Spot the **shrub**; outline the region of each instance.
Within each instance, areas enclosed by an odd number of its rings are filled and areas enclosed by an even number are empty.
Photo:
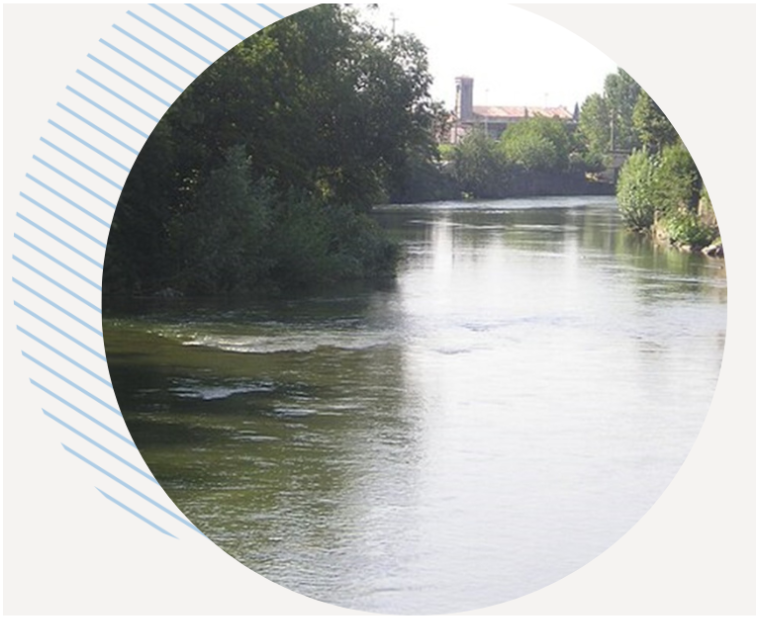
[[[245,289],[265,275],[264,262],[259,259],[269,225],[269,218],[274,198],[270,182],[252,183],[250,176],[250,163],[243,146],[230,148],[226,153],[226,160],[200,183],[182,216],[174,217],[168,227],[170,240],[177,263],[177,270],[173,284],[193,293],[216,293]]]
[[[318,285],[340,281],[389,277],[394,274],[398,256],[398,248],[374,220],[346,205],[331,205],[309,195],[292,191],[278,205],[275,212],[273,229],[269,239],[267,254],[273,259],[271,279],[279,288],[288,289]]]
[[[694,248],[700,248],[708,246],[718,237],[718,232],[716,228],[703,221],[696,213],[686,210],[681,209],[675,211],[669,212],[664,219],[664,228],[671,243],[681,246],[688,245]]]
[[[663,212],[673,212],[684,208],[690,211],[696,211],[700,196],[702,185],[700,174],[689,152],[682,143],[665,146],[656,159],[657,164],[656,177],[656,187],[658,206]]]
[[[454,153],[452,174],[461,192],[477,198],[494,198],[501,197],[505,194],[508,183],[509,170],[505,155],[500,145],[481,131],[476,130],[469,133],[456,147]]]
[[[648,157],[643,151],[636,151],[628,159],[620,170],[617,187],[617,198],[620,211],[626,225],[636,230],[645,230],[651,228],[654,223],[657,211],[657,189],[656,164],[653,158]]]

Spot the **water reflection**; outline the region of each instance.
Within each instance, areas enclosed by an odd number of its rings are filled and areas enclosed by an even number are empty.
[[[560,579],[608,548],[648,510],[681,466],[704,420],[720,367],[725,326],[725,279],[719,261],[665,250],[621,229],[614,203],[604,199],[550,199],[387,208],[377,216],[408,249],[397,283],[385,289],[356,288],[274,301],[253,300],[156,303],[121,313],[112,307],[104,324],[109,363],[121,408],[146,461],[179,507],[212,539],[240,561],[280,584],[318,599],[353,608],[391,613],[434,613],[472,609],[513,599]]]

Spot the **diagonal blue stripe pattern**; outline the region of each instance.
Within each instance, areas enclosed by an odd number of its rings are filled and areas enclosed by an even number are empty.
[[[241,40],[245,40],[245,37],[217,19],[202,10],[196,6],[188,3],[186,6],[203,16],[210,21],[235,36]]]
[[[92,258],[80,250],[61,239],[49,231],[17,211],[16,215],[17,217],[54,240],[71,251],[88,261],[102,270],[104,265]]]
[[[271,13],[279,19],[283,18],[283,16],[279,13],[265,4],[260,3],[259,6],[260,6],[266,10]]]
[[[37,291],[14,277],[13,276],[12,281],[38,298],[56,309],[68,317],[72,319],[101,337],[103,336],[103,333],[88,323],[65,309],[46,297]]]
[[[81,167],[87,170],[97,176],[117,189],[122,191],[123,187],[109,178],[62,149],[43,137],[40,138],[41,141],[61,154],[76,163]]]
[[[99,488],[95,488],[106,498],[128,512],[164,534],[176,539],[176,537],[159,526],[139,513],[124,504],[111,496]]]
[[[39,276],[43,278],[68,294],[99,313],[102,313],[101,309],[94,304],[88,301],[65,286],[52,278],[41,271],[15,255],[13,254],[12,259],[21,264]]]
[[[107,200],[84,185],[58,169],[36,155],[34,154],[32,158],[40,163],[44,166],[94,197],[100,201],[113,208],[117,206],[108,200]]]
[[[176,90],[181,92],[183,88],[181,88],[169,80],[152,69],[121,50],[104,39],[100,39],[99,43],[101,43],[116,53],[120,55],[134,64]],[[168,107],[169,103],[153,94],[150,95]],[[94,59],[94,56],[88,55],[90,58]]]
[[[135,155],[139,154],[138,151],[90,121],[86,119],[63,104],[59,102],[57,106],[76,118],[102,134]]]
[[[65,88],[80,98],[90,104],[118,122],[125,126],[147,140],[148,134],[142,131],[130,123],[126,121],[109,110],[78,91],[70,86]]]
[[[96,351],[75,338],[70,334],[40,316],[17,301],[14,301],[14,305],[43,324],[54,330],[68,339],[83,349],[102,360],[107,361],[106,356]]]
[[[60,260],[49,254],[15,232],[13,237],[15,238],[32,249],[71,273],[95,288],[102,291],[102,287],[92,281]]]
[[[221,4],[226,8],[237,15],[262,30],[264,26],[263,26],[254,20],[237,9],[228,4]]]
[[[166,55],[117,25],[113,25],[114,30],[115,29],[143,47],[147,49],[167,62],[178,69],[192,77],[195,78],[199,75],[191,71]],[[184,89],[175,86],[177,90],[181,91]]]
[[[129,168],[92,145],[78,136],[74,134],[52,120],[48,120],[48,123],[73,139],[91,150],[105,159],[127,172],[131,169]]]
[[[88,442],[97,448],[108,454],[115,459],[143,476],[154,483],[159,484],[157,480],[150,474],[142,470],[93,439],[65,422],[49,412],[43,409],[43,413],[48,417]]]
[[[100,376],[98,374],[69,357],[53,346],[42,340],[38,337],[17,324],[17,330],[40,344],[78,368],[105,384],[107,386],[112,387],[111,383]]]
[[[136,449],[137,448],[133,441],[114,430],[107,425],[96,419],[60,396],[33,379],[29,381],[36,387],[76,412],[85,418]]]
[[[131,491],[151,504],[195,531],[201,533],[198,529],[186,519],[179,516],[121,479],[72,449],[66,445],[62,444],[65,450],[72,454],[121,485]]]
[[[212,65],[211,61],[196,52],[192,49],[166,33],[152,24],[148,22],[131,11],[127,11],[127,14],[157,33],[207,64],[208,65]]]
[[[185,9],[153,4],[155,19],[142,17],[128,10],[123,20],[139,22],[136,35],[113,23],[113,27],[120,35],[117,45],[100,38],[105,61],[88,53],[89,67],[75,72],[92,86],[66,86],[67,90],[85,104],[56,104],[66,115],[63,120],[47,122],[60,133],[39,138],[49,155],[33,156],[36,163],[113,209],[116,205],[106,185],[123,192],[123,176],[108,165],[128,174],[134,158],[126,160],[119,147],[135,157],[161,116],[154,101],[168,108],[173,98],[159,96],[169,88],[180,94],[187,85],[171,77],[179,71],[193,79],[198,76],[196,59],[210,66],[212,60],[193,49],[207,43],[227,53],[228,34],[242,41],[248,35],[246,23],[260,30],[264,26],[231,5],[225,4],[232,27],[210,10],[187,3]],[[22,313],[16,329],[30,340],[32,354],[44,347],[39,358],[23,350],[22,356],[91,400],[82,410],[48,386],[52,378],[31,382],[33,386],[87,421],[81,430],[66,422],[68,412],[60,408],[62,418],[44,409],[45,416],[96,449],[89,459],[64,443],[62,448],[104,475],[108,482],[116,483],[185,526],[203,534],[193,524],[131,484],[136,477],[124,476],[136,473],[158,485],[158,481],[150,473],[101,443],[102,430],[138,451],[131,438],[97,418],[104,410],[89,410],[97,404],[120,417],[120,410],[94,394],[103,394],[103,385],[114,395],[107,367],[95,366],[81,350],[107,364],[107,356],[88,343],[86,332],[76,330],[82,326],[102,339],[101,308],[64,285],[70,278],[55,279],[61,268],[102,293],[101,282],[90,276],[79,257],[102,271],[104,267],[99,251],[107,244],[78,225],[81,216],[65,212],[65,206],[42,196],[48,207],[23,192],[20,196],[45,214],[36,216],[27,206],[15,215],[27,225],[13,237],[25,247],[20,256],[12,255],[13,261],[40,277],[29,285],[13,276],[12,282],[31,295],[13,303]],[[68,191],[64,184],[46,173],[38,178],[28,173],[25,178],[109,230],[110,221],[96,215],[97,209],[88,199],[80,204],[58,190]],[[177,538],[163,520],[152,521],[152,514],[116,498],[106,490],[96,487],[102,496],[163,534]],[[57,296],[51,285],[98,313],[80,316],[51,300]],[[119,138],[131,132],[139,136],[139,145],[133,146]],[[64,368],[72,364],[74,379],[52,368]],[[281,15],[262,3],[261,7],[279,19]],[[102,384],[90,393],[91,379],[96,379]],[[65,226],[80,236],[59,232]],[[175,54],[188,63],[187,67],[171,57]],[[46,260],[56,265],[44,273]],[[102,114],[119,123],[120,127],[102,118]],[[55,309],[36,309],[44,304]],[[127,473],[112,462],[130,469]],[[73,116],[81,125],[65,118]],[[149,28],[157,37],[142,29]]]
[[[27,358],[53,375],[57,377],[85,395],[97,402],[116,414],[122,416],[120,411],[91,393],[74,382],[46,365],[26,352],[22,350],[22,356]]]
[[[26,177],[72,206],[76,208],[94,220],[103,225],[110,228],[109,223],[99,217],[98,217],[83,207],[33,176],[26,173]]]
[[[144,93],[168,107],[171,105],[168,102],[143,86],[109,65],[98,58],[91,54],[88,54],[87,57],[107,70],[116,75],[128,83]],[[131,60],[134,60],[129,56],[121,52],[112,46],[103,41],[109,47]]]
[[[151,4],[149,5],[174,21],[208,42],[224,52],[228,49],[196,29],[177,17],[161,7],[155,4]]]
[[[97,80],[80,70],[75,71],[89,81],[110,94],[120,100],[140,113],[155,122],[159,122],[159,119],[113,90],[103,84]]]
[[[105,249],[106,244],[96,238],[70,222],[53,211],[27,195],[21,191],[20,196],[45,212],[49,214],[69,227]]]

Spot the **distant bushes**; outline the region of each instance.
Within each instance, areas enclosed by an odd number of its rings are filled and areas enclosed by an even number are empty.
[[[461,195],[471,196],[478,198],[497,198],[506,195],[511,168],[504,152],[499,143],[493,140],[482,131],[472,131],[467,135],[453,148],[449,166],[447,170],[451,175]]]
[[[597,171],[603,167],[601,160],[585,151],[583,145],[577,141],[573,127],[555,118],[539,118],[524,119],[508,127],[499,140],[493,140],[482,130],[475,129],[466,134],[459,143],[441,148],[443,177],[448,177],[448,188],[455,188],[455,197],[498,198],[515,196],[593,193],[603,192],[612,188],[588,182],[586,178],[587,172]]]

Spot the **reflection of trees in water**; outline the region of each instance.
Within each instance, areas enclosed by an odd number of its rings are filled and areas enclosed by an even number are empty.
[[[724,264],[722,259],[709,258],[697,253],[688,253],[660,244],[638,234],[621,229],[616,233],[615,252],[618,262],[625,267],[630,275],[637,282],[636,289],[644,303],[655,303],[666,298],[687,297],[711,298],[713,302],[725,303],[727,299]]]
[[[397,494],[400,505],[414,496],[416,418],[410,414],[400,346],[388,335],[397,319],[388,291],[352,291],[344,295],[283,299],[269,303],[253,303],[247,309],[197,306],[195,312],[186,307],[179,322],[191,325],[186,329],[245,333],[247,317],[254,332],[273,331],[303,343],[305,348],[266,354],[227,352],[200,347],[180,346],[178,340],[145,332],[162,328],[148,320],[126,329],[117,321],[106,321],[106,340],[114,387],[131,432],[146,461],[173,501],[207,536],[246,565],[281,584],[316,597],[332,587],[331,578],[370,559],[368,548],[350,546],[364,537],[359,532],[378,517],[379,500]],[[162,314],[161,322],[172,325],[170,314]]]

